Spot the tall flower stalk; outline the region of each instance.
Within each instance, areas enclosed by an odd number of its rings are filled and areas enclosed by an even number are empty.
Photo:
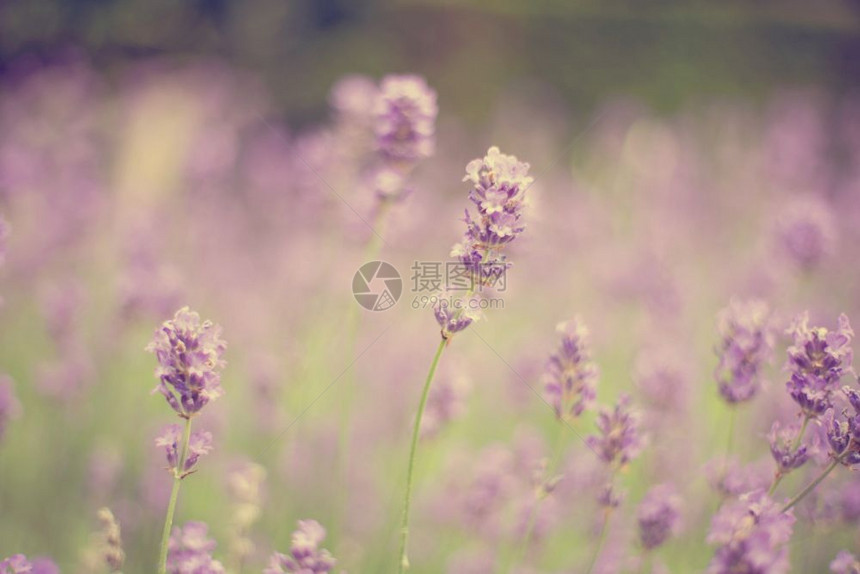
[[[525,194],[534,179],[528,176],[529,164],[519,161],[515,156],[502,154],[497,147],[490,147],[485,158],[472,160],[466,167],[466,174],[463,180],[472,184],[468,199],[475,205],[476,215],[472,215],[467,208],[465,215],[466,231],[461,242],[452,247],[451,256],[457,258],[470,279],[471,285],[461,297],[438,296],[434,306],[434,314],[441,331],[441,337],[423,387],[414,423],[408,460],[406,485],[402,515],[400,552],[398,570],[401,574],[409,568],[408,551],[409,524],[415,462],[423,415],[435,373],[443,352],[455,334],[465,329],[480,316],[480,293],[491,288],[509,266],[502,249],[525,230],[522,220]]]
[[[166,574],[170,538],[181,481],[193,472],[200,457],[211,452],[211,434],[207,432],[192,432],[192,419],[210,402],[223,394],[220,384],[220,373],[224,366],[223,354],[227,345],[220,337],[222,328],[208,321],[201,321],[200,316],[187,307],[183,307],[156,331],[152,342],[145,349],[155,354],[159,365],[155,374],[160,381],[153,392],[159,392],[179,417],[184,420],[184,426],[180,431],[180,425],[168,425],[155,443],[164,448],[169,471],[174,478],[163,530],[158,563],[158,574]]]

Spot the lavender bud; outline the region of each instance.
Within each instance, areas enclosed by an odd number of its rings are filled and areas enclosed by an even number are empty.
[[[548,360],[545,376],[545,390],[549,401],[554,407],[557,417],[561,419],[578,417],[593,404],[595,397],[595,389],[599,370],[591,358],[588,329],[578,316],[572,320],[558,325],[557,330],[562,335],[560,347]]]
[[[121,532],[120,527],[109,508],[103,508],[98,511],[98,517],[101,528],[101,545],[102,555],[104,562],[109,568],[111,573],[117,573],[121,572],[125,557],[122,547]]]
[[[739,500],[726,503],[713,518],[707,542],[718,547],[707,570],[707,574],[731,574],[739,572],[766,572],[774,574],[783,574],[789,572],[788,548],[787,544],[790,539],[795,519],[792,512],[782,512],[780,507],[762,491],[755,491],[742,496]]]
[[[317,522],[313,520],[303,520],[298,522],[298,529],[292,534],[292,542],[289,555],[279,553],[275,553],[271,556],[269,565],[262,574],[283,574],[328,573],[334,568],[336,561],[327,550],[318,548],[326,536],[326,530]]]
[[[197,574],[225,574],[225,569],[220,562],[212,558],[212,554],[216,546],[216,542],[208,538],[208,527],[204,522],[187,522],[183,528],[175,527],[171,535],[169,542],[167,565],[168,574],[186,574],[190,572]]]
[[[818,417],[833,406],[832,395],[839,387],[840,380],[844,374],[853,372],[851,365],[853,353],[849,345],[854,333],[845,314],[839,316],[839,326],[836,331],[828,331],[825,327],[809,328],[808,313],[802,313],[794,321],[788,332],[794,338],[793,345],[787,349],[788,358],[785,368],[792,375],[786,387],[792,399],[798,404],[805,415],[811,417]]]
[[[778,467],[778,473],[785,474],[804,465],[809,458],[808,449],[806,445],[799,445],[796,450],[791,449],[799,431],[799,426],[795,425],[788,428],[781,429],[779,421],[775,421],[768,436],[771,453]]]
[[[193,472],[200,457],[209,454],[212,449],[212,435],[207,431],[195,431],[191,433],[185,460],[181,470],[178,469],[179,461],[181,455],[180,442],[182,435],[181,426],[176,424],[166,425],[161,435],[155,441],[156,446],[164,447],[168,467],[173,473],[183,477]]]
[[[715,374],[721,396],[731,404],[747,401],[754,397],[761,387],[760,374],[762,367],[770,358],[773,347],[773,331],[770,325],[770,313],[767,305],[760,301],[746,301],[732,300],[728,306],[719,313],[718,320],[718,330],[722,340],[718,349],[719,361]]]
[[[679,524],[681,499],[671,485],[659,485],[650,489],[641,502],[637,514],[640,542],[645,550],[651,550],[661,545],[676,532]]]
[[[608,465],[616,465],[622,468],[639,453],[642,447],[642,441],[639,435],[638,426],[638,414],[629,409],[631,401],[629,395],[623,394],[613,409],[602,407],[598,415],[597,423],[599,434],[587,437],[586,441],[589,447],[597,453],[599,458]]]
[[[155,333],[153,340],[145,349],[155,354],[159,364],[156,374],[160,381],[155,390],[161,393],[173,409],[184,418],[192,417],[209,402],[224,394],[220,386],[220,372],[226,364],[222,358],[227,344],[220,338],[221,328],[208,321],[201,321],[200,316],[186,306],[175,313],[174,318],[165,322]]]
[[[391,161],[411,163],[433,155],[435,144],[435,122],[438,111],[435,92],[430,89],[423,78],[416,76],[392,76],[383,77],[376,99],[374,110],[374,128],[377,148],[382,156]]]

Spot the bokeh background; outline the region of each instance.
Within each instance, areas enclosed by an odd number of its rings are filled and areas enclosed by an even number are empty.
[[[143,350],[158,325],[186,303],[223,326],[229,346],[223,396],[200,420],[215,437],[215,451],[183,486],[176,521],[205,520],[218,546],[215,555],[236,572],[237,543],[251,543],[242,571],[260,571],[273,549],[287,549],[297,519],[314,518],[329,530],[325,544],[349,573],[393,573],[410,423],[439,332],[430,309],[415,309],[409,271],[414,261],[444,261],[461,234],[467,187],[461,181],[465,164],[494,145],[531,163],[535,183],[524,237],[514,246],[506,304],[454,340],[440,370],[434,429],[422,440],[411,551],[414,572],[491,573],[508,567],[534,499],[533,471],[551,454],[559,428],[542,394],[542,365],[558,343],[554,325],[579,314],[591,330],[602,405],[628,392],[641,410],[648,446],[621,479],[627,492],[595,572],[637,571],[635,507],[652,484],[672,482],[683,496],[683,529],[654,559],[654,572],[703,572],[714,551],[704,540],[720,499],[707,480],[729,449],[745,486],[767,483],[773,470],[765,436],[773,420],[794,420],[781,369],[788,340],[781,332],[795,314],[808,308],[815,323],[835,328],[839,312],[858,317],[860,184],[860,3],[851,1],[441,2],[70,0],[0,0],[0,213],[10,227],[0,279],[0,369],[18,397],[0,437],[0,555],[51,556],[64,572],[95,572],[95,510],[109,505],[123,527],[128,574],[153,572],[170,479],[153,438],[174,416],[161,398],[153,395],[155,358]],[[438,94],[437,152],[414,172],[414,193],[392,208],[381,231],[380,257],[399,267],[407,289],[397,307],[379,314],[357,310],[349,285],[367,253],[375,198],[361,171],[372,144],[333,108],[332,88],[346,75],[420,74]],[[582,572],[596,540],[599,463],[579,439],[594,429],[591,411],[563,439],[559,488],[539,506],[534,542],[521,561],[522,572]],[[733,440],[728,439],[729,411],[715,392],[716,314],[732,297],[767,299],[780,331],[763,394],[735,414]],[[791,547],[792,572],[824,572],[838,550],[858,548],[858,476],[841,469],[831,484],[801,508]],[[788,497],[816,472],[813,467],[786,479],[779,493]]]

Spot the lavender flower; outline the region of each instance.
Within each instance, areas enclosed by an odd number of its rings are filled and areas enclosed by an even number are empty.
[[[466,232],[462,241],[453,247],[451,255],[456,257],[484,281],[494,279],[507,264],[499,250],[515,239],[526,228],[521,221],[526,192],[534,180],[528,176],[529,164],[517,160],[516,156],[502,154],[497,147],[490,147],[485,158],[472,160],[466,167],[466,174],[463,180],[473,184],[468,198],[476,205],[477,219],[473,218],[467,210],[465,214]]]
[[[212,434],[206,431],[194,431],[190,436],[185,460],[182,469],[178,469],[181,454],[180,443],[182,436],[182,427],[177,424],[172,424],[165,427],[162,433],[155,441],[156,446],[164,447],[169,470],[178,476],[183,477],[193,472],[200,457],[209,454],[212,449]]]
[[[795,519],[792,512],[782,512],[780,507],[762,491],[754,491],[743,496],[738,500],[729,502],[720,509],[713,519],[707,541],[711,544],[717,545],[716,553],[707,570],[708,574],[733,574],[739,572],[746,572],[760,574],[779,574],[788,572],[790,567],[787,544],[791,536]]]
[[[221,328],[208,321],[201,321],[200,316],[186,306],[175,313],[174,319],[166,321],[155,333],[153,340],[145,349],[156,354],[159,365],[155,375],[161,380],[155,390],[161,393],[173,409],[183,418],[190,418],[208,403],[224,394],[220,386],[220,372],[225,364],[222,357],[227,345],[221,338]]]
[[[111,572],[121,572],[125,557],[122,547],[121,532],[120,527],[109,508],[103,508],[98,511],[98,517],[101,528],[101,553],[104,565],[105,563]]]
[[[763,460],[759,463],[747,465],[741,465],[736,459],[732,458],[727,460],[716,459],[709,462],[704,469],[710,486],[722,497],[737,497],[753,490],[766,489],[771,480],[771,466],[767,460]]]
[[[804,465],[809,458],[808,449],[806,445],[799,445],[795,450],[793,446],[800,429],[798,425],[787,428],[780,428],[780,423],[775,421],[768,436],[771,453],[777,465],[777,472],[780,476],[785,474]]]
[[[269,565],[262,574],[305,574],[328,573],[334,568],[336,561],[327,550],[318,548],[326,536],[326,530],[315,520],[300,520],[298,524],[298,529],[292,534],[292,542],[289,555],[274,553],[271,557]]]
[[[216,545],[215,541],[208,538],[208,527],[204,522],[187,522],[184,528],[174,527],[169,543],[169,550],[167,562],[167,573],[172,574],[225,574],[225,569],[220,562],[211,557]]]
[[[681,500],[672,485],[657,485],[650,489],[641,502],[637,514],[640,542],[645,550],[651,550],[660,546],[677,531],[680,518],[680,510]]]
[[[715,373],[721,395],[730,405],[746,401],[754,397],[761,387],[760,373],[763,366],[770,358],[773,346],[773,333],[770,324],[770,313],[767,305],[763,302],[754,300],[750,301],[732,300],[728,306],[718,314],[718,331],[721,337],[721,342],[718,349],[719,361]]]
[[[249,462],[244,462],[233,468],[229,473],[227,487],[233,503],[233,509],[231,513],[231,526],[230,547],[231,563],[242,564],[254,551],[254,543],[249,535],[249,531],[260,515],[261,511],[262,487],[266,477],[266,471],[262,466]]]
[[[623,393],[613,409],[603,407],[598,415],[597,426],[601,434],[588,436],[586,440],[589,447],[596,452],[599,458],[608,465],[624,466],[638,455],[642,447],[642,441],[638,429],[638,414],[630,410],[630,397]]]
[[[843,392],[850,397],[854,412],[842,411],[841,418],[837,416],[835,410],[831,409],[825,414],[824,424],[831,457],[838,459],[843,465],[860,470],[860,405],[857,400],[857,392],[846,387]]]
[[[557,351],[549,357],[545,375],[545,391],[559,419],[579,417],[595,400],[595,388],[598,375],[598,368],[592,360],[589,342],[589,332],[579,316],[572,320],[558,325],[557,330],[561,335],[561,342]]]
[[[799,268],[808,271],[816,267],[833,252],[836,241],[836,223],[831,208],[825,202],[813,197],[798,199],[789,204],[779,216],[776,231],[777,240],[781,251],[789,260]]]
[[[32,565],[23,554],[17,554],[0,561],[0,574],[29,574],[34,570]]]
[[[787,350],[788,358],[784,369],[792,374],[786,387],[791,397],[800,407],[804,415],[811,418],[817,417],[833,406],[832,399],[833,394],[839,387],[840,380],[844,374],[853,372],[851,365],[853,353],[849,344],[854,334],[847,317],[843,313],[838,320],[839,325],[836,331],[828,331],[825,327],[810,328],[808,315],[805,311],[797,317],[788,331],[795,341]]]
[[[11,378],[5,375],[0,377],[0,439],[2,439],[8,422],[20,416],[22,411],[21,405],[15,396]]]
[[[410,163],[429,157],[433,154],[435,145],[435,121],[438,111],[435,93],[420,76],[386,76],[381,82],[374,109],[374,128],[377,148],[382,156],[391,161]]]
[[[833,561],[829,564],[830,571],[836,574],[860,574],[860,563],[854,555],[847,551],[844,550],[839,552]]]
[[[443,293],[436,296],[436,301],[433,308],[435,317],[441,329],[441,334],[444,339],[449,339],[455,334],[465,329],[472,323],[480,318],[480,298],[474,295],[463,297],[456,297]]]

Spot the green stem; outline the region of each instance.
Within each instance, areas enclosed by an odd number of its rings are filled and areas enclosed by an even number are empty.
[[[800,444],[808,426],[811,416],[806,415],[803,420],[801,427],[791,446],[791,453],[796,452]],[[772,496],[782,479],[785,475],[778,468],[768,492],[768,496]]]
[[[604,518],[596,547],[587,570],[585,574],[591,574],[592,571],[598,560],[607,535],[609,521],[611,513],[611,509],[605,509]]]
[[[518,551],[514,554],[514,558],[510,561],[506,570],[508,572],[522,561],[528,549],[536,522],[539,508],[543,496],[539,496],[530,510],[530,512],[525,533]],[[546,468],[547,478],[551,479],[559,463],[563,449],[566,422],[560,420],[560,428],[557,437],[552,459],[550,463]]]
[[[408,569],[409,563],[407,555],[408,529],[414,469],[415,457],[419,440],[421,422],[431,386],[441,355],[449,340],[443,338],[437,349],[425,381],[413,427],[407,473],[407,478],[401,529],[401,537],[400,556],[398,572],[402,574]]]
[[[798,503],[817,487],[833,470],[842,461],[837,457],[819,476],[808,485],[797,495],[793,498],[782,508],[782,512],[786,512]]]
[[[160,551],[158,570],[159,574],[166,574],[168,550],[170,534],[172,529],[175,510],[177,500],[181,481],[183,477],[182,472],[187,454],[191,431],[191,419],[189,416],[186,420],[182,441],[181,456],[174,471],[174,480],[166,515],[162,536]]]

